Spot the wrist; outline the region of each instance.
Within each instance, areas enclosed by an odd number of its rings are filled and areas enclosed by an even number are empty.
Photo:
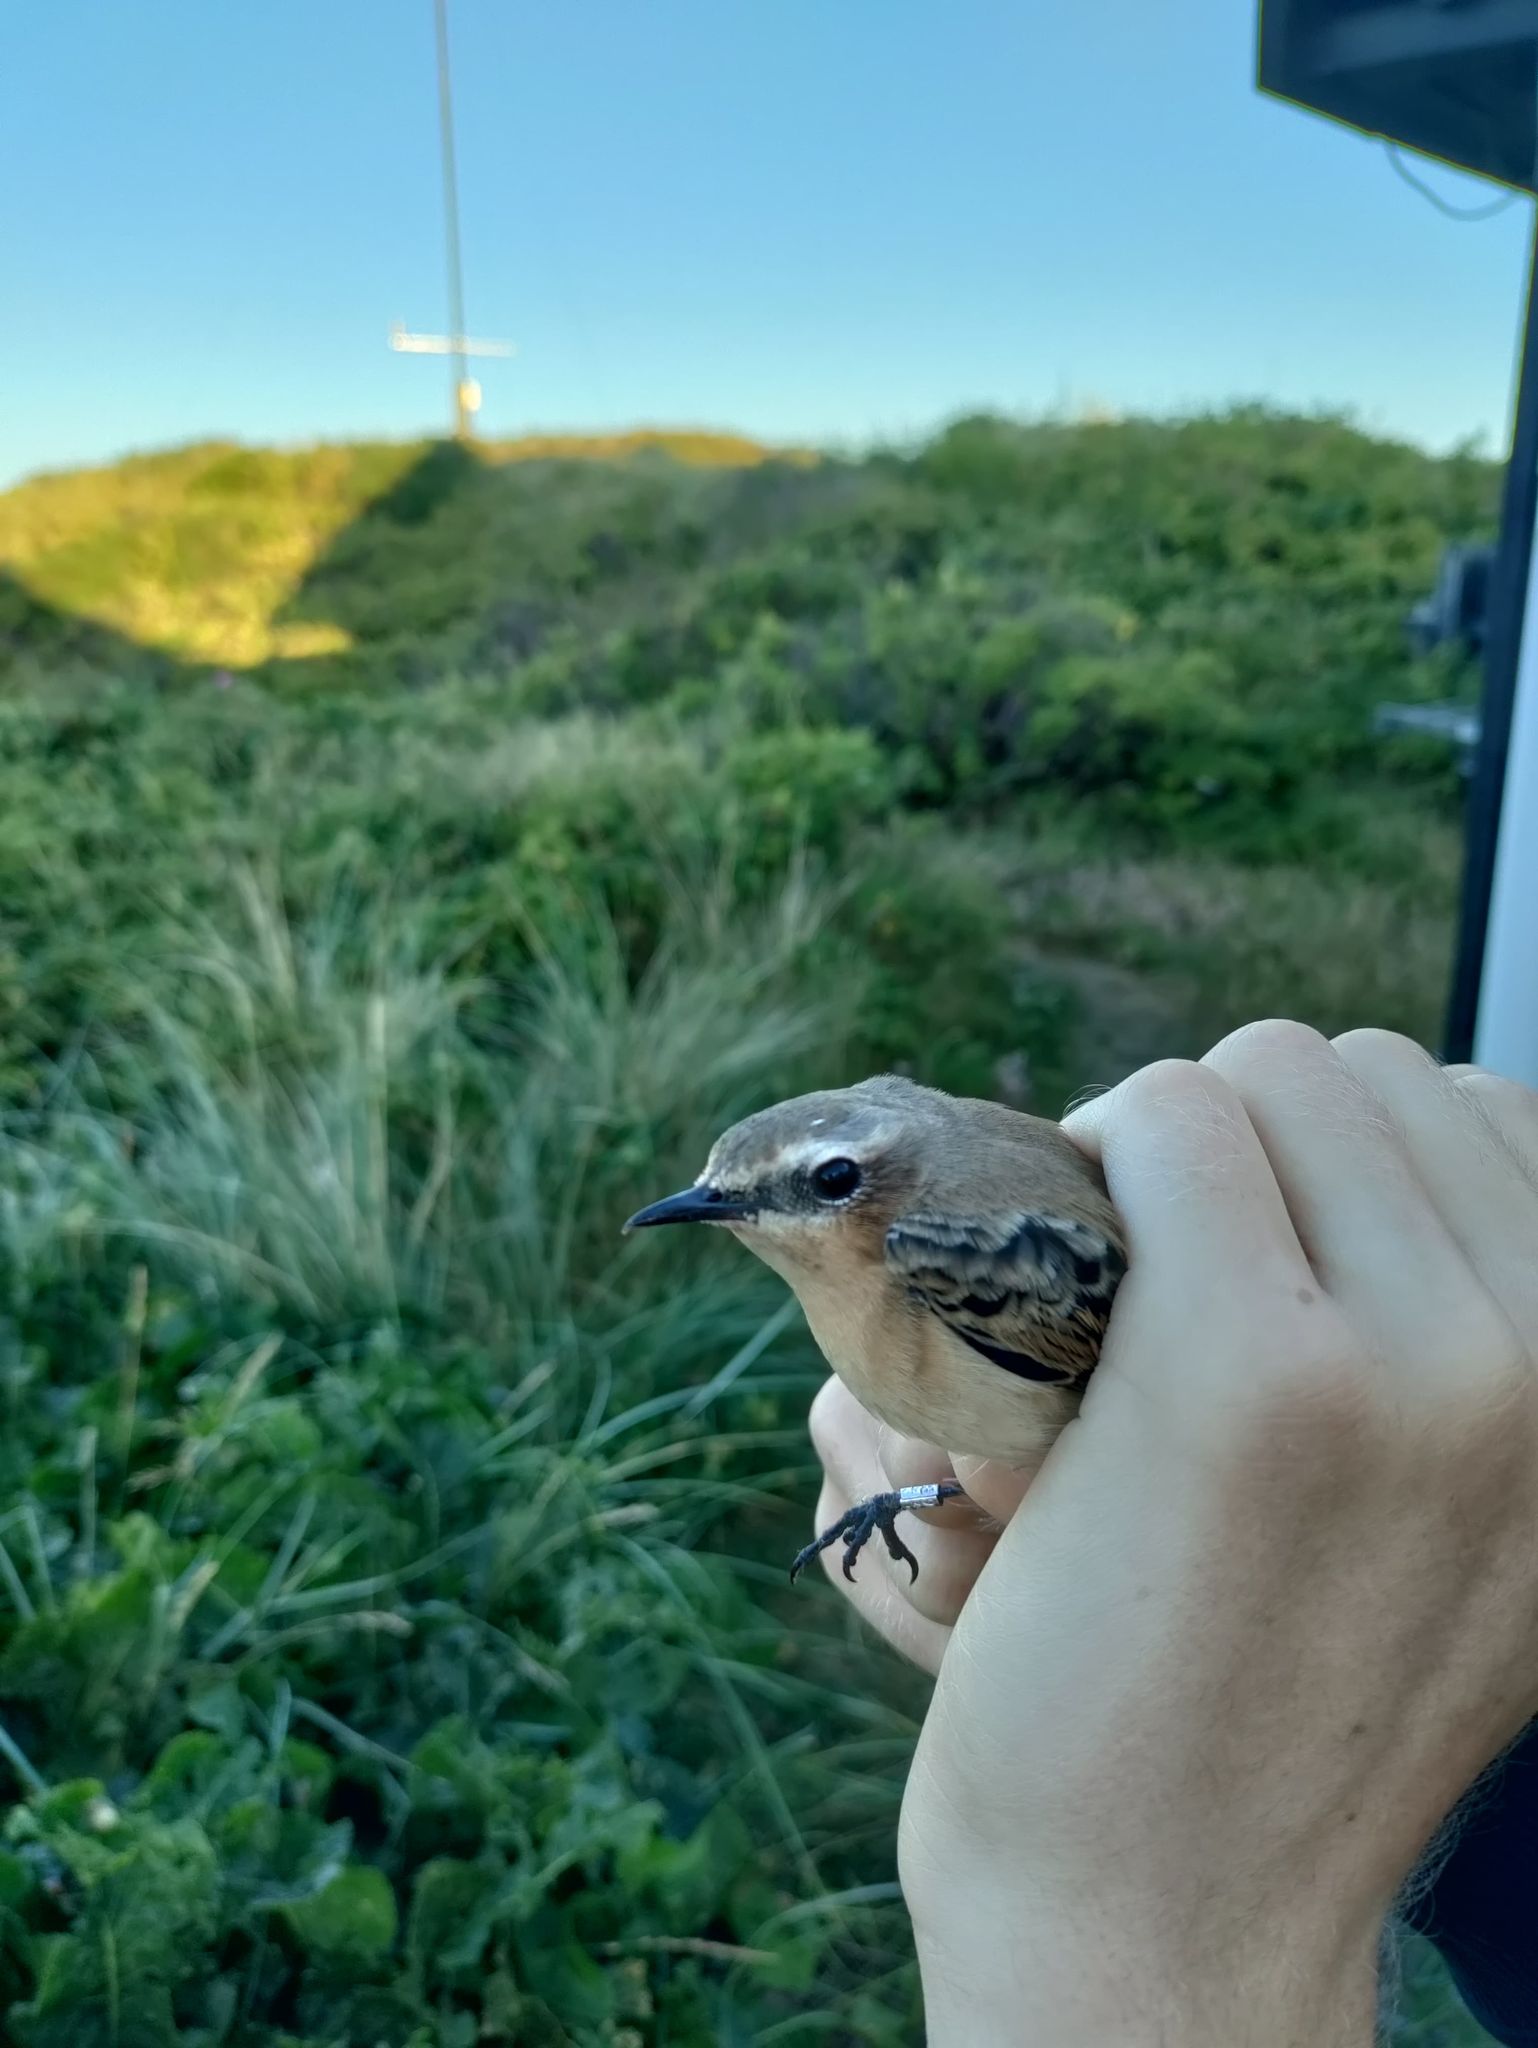
[[[1348,1942],[1271,1921],[1239,1937],[1217,1934],[1196,1944],[1150,1928],[1136,1929],[1110,1909],[1098,1914],[1092,1906],[1068,1920],[1035,1904],[980,1897],[982,1884],[951,1913],[915,1915],[913,1927],[924,1990],[927,2048],[1198,2048],[1372,2048],[1377,2029],[1378,1935]]]

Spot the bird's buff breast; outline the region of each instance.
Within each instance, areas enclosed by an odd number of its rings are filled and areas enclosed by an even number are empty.
[[[983,1357],[948,1330],[931,1312],[894,1291],[883,1273],[870,1284],[841,1284],[799,1275],[795,1287],[813,1335],[828,1364],[867,1410],[893,1429],[954,1453],[990,1457],[1018,1466],[1035,1464],[1078,1406],[1074,1396],[1019,1379]]]

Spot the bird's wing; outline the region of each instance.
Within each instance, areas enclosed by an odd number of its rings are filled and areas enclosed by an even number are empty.
[[[1122,1250],[1099,1231],[1073,1218],[1017,1211],[1007,1215],[963,1218],[920,1213],[898,1218],[885,1234],[885,1262],[910,1294],[981,1355],[1023,1377],[1061,1385],[1085,1377],[1096,1362],[1115,1290],[1127,1266]]]

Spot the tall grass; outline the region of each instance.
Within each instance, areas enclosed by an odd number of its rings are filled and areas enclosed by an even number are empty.
[[[801,1078],[849,1026],[850,987],[809,997],[795,971],[821,906],[798,880],[761,916],[681,902],[648,973],[629,986],[596,907],[582,945],[535,936],[539,962],[490,1045],[464,1029],[473,986],[423,956],[410,912],[354,904],[344,948],[326,921],[296,927],[271,889],[243,875],[217,941],[196,927],[170,955],[198,995],[196,1031],[177,1013],[171,976],[137,1037],[66,1073],[0,1143],[0,1269],[12,1353],[4,1551],[12,1604],[0,1674],[14,1764],[38,1798],[13,1820],[12,1855],[45,1852],[87,1902],[64,1933],[73,1989],[36,1982],[16,2019],[18,2041],[275,2039],[255,2023],[297,1998],[337,2026],[439,2025],[454,1996],[425,1957],[409,1984],[384,1967],[394,1918],[364,1872],[386,1871],[404,1908],[450,1877],[417,1840],[434,1813],[460,1813],[443,1840],[486,1928],[461,1977],[517,1949],[521,2028],[563,2008],[572,1940],[599,1954],[587,2002],[614,2013],[633,1957],[656,1953],[678,2006],[788,2019],[803,1995],[901,2013],[852,1977],[876,1952],[892,1968],[889,1798],[909,1724],[854,1688],[843,1629],[753,1605],[766,1531],[789,1548],[812,1490],[798,1413],[817,1374],[771,1282],[724,1246],[622,1244],[615,1233],[630,1205],[692,1171],[720,1123]],[[106,1842],[171,1897],[158,1934],[100,1888],[88,1811],[110,1811]],[[278,1838],[241,1844],[253,1800],[285,1803],[297,1769],[318,1774],[301,1871]],[[177,1873],[193,1832],[219,1906],[197,1921]],[[92,1946],[111,1933],[143,1996],[114,2006]],[[528,1772],[552,1772],[516,1856],[500,1843]],[[444,1742],[486,1774],[482,1819],[464,1818]],[[207,2031],[231,1998],[252,2016],[248,2032]],[[338,1984],[333,1944],[376,1982]],[[91,1810],[66,1785],[82,1769],[100,1784]],[[12,1971],[35,1970],[37,1934],[14,1945]],[[208,1031],[207,988],[226,1006],[225,1029]]]
[[[1025,928],[1048,958],[1128,969],[1132,1000],[1148,1011],[1141,1038],[1128,1043],[1135,1061],[1177,1052],[1191,1057],[1231,1029],[1260,1016],[1299,1016],[1329,1035],[1366,1023],[1402,1032],[1431,1048],[1438,1044],[1448,988],[1460,846],[1454,830],[1424,816],[1417,821],[1418,858],[1396,875],[1331,871],[1293,862],[1257,868],[1213,859],[1087,857],[1082,844],[1030,841],[1014,856],[1009,884]]]

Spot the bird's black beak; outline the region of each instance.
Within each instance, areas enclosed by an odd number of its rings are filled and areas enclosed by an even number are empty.
[[[707,1185],[696,1185],[652,1204],[631,1216],[623,1227],[624,1234],[636,1229],[667,1224],[728,1222],[744,1218],[754,1213],[749,1204],[729,1197]]]

